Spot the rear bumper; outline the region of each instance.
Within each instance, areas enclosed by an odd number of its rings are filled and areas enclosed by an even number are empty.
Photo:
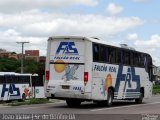
[[[69,99],[67,98],[82,99],[87,100],[91,99],[91,93],[87,92],[89,93],[84,92],[84,84],[83,82],[83,86],[81,82],[79,83],[75,82],[77,83],[68,84],[70,83],[59,83],[55,84],[55,80],[53,84],[52,81],[48,86],[46,90],[47,93],[50,94],[51,98],[60,99]],[[70,86],[67,88],[65,87]]]
[[[55,92],[53,95],[52,93],[50,98],[55,99],[59,99],[64,100],[69,98],[70,100],[70,98],[83,100],[90,101],[91,99],[91,98],[90,94],[77,93],[71,92],[66,92],[62,91],[64,92]]]
[[[56,92],[54,95],[54,97],[61,98],[70,98],[81,99],[85,99],[88,97],[84,94],[77,93],[71,92]]]

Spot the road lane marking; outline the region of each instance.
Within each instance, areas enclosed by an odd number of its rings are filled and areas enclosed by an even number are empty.
[[[156,102],[152,103],[142,104],[130,105],[126,106],[114,107],[107,108],[95,109],[89,110],[93,112],[96,111],[108,110],[115,109],[126,108],[138,106],[142,106],[149,105],[160,104],[160,102]]]
[[[38,107],[32,107],[20,108],[21,109],[26,110],[27,109],[31,109],[40,108],[44,107],[43,108],[46,106],[40,106]]]

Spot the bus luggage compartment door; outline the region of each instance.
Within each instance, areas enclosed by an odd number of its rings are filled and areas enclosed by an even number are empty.
[[[67,63],[69,64],[63,63],[53,63],[55,64],[50,64],[50,75],[49,86],[51,82],[53,86],[54,84],[55,89],[55,93],[58,92],[65,92],[66,94],[66,90],[68,93],[79,93],[84,92],[84,80],[83,82],[84,74],[84,64],[80,64],[78,63],[74,64],[74,63],[71,64]]]
[[[95,100],[103,100],[107,99],[106,96],[106,92],[105,89],[106,91],[105,86],[105,82],[104,84],[103,79],[95,78],[93,76],[92,89],[92,99]]]

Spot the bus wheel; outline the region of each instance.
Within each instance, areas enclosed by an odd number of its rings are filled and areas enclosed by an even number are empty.
[[[81,101],[77,99],[66,99],[66,102],[69,107],[79,107],[81,103]]]
[[[141,104],[143,100],[144,94],[143,90],[141,89],[140,93],[140,97],[137,99],[135,99],[135,101],[137,104]]]
[[[110,89],[108,91],[107,101],[107,105],[108,107],[112,106],[113,98],[113,91],[114,90]]]

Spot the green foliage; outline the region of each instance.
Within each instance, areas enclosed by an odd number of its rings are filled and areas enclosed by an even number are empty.
[[[33,98],[31,99],[30,99],[29,103],[32,104],[39,104],[48,103],[50,101],[47,99],[41,98],[37,99],[39,98]]]
[[[160,94],[160,85],[153,85],[153,94]]]
[[[32,73],[33,74],[38,72],[38,63],[34,61],[25,61],[24,64],[24,72],[28,73]]]
[[[48,99],[44,98],[32,98],[23,102],[20,102],[16,101],[8,104],[8,105],[15,106],[25,105],[38,104],[42,104],[47,103],[50,101]]]
[[[5,72],[12,72],[10,71],[15,72],[20,72],[19,69],[20,71],[20,67],[21,63],[20,60],[11,59],[7,58],[0,58],[0,71]]]
[[[16,72],[20,73],[21,69],[21,60],[18,60],[10,58],[0,58],[0,71],[3,72]],[[32,73],[32,74],[36,73],[40,75],[44,75],[45,71],[45,64],[43,63],[38,63],[34,61],[29,60],[29,61],[24,60],[24,73]]]
[[[153,89],[160,89],[160,85],[153,85]]]

